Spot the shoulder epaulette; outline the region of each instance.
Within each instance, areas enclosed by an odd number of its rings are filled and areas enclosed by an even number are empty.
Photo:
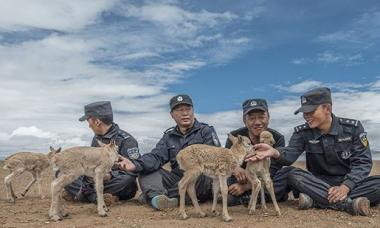
[[[122,139],[126,139],[132,136],[130,136],[130,135],[123,131],[119,131],[120,135],[124,138]]]
[[[171,127],[167,129],[164,131],[164,134],[166,134],[174,130],[175,128],[176,127]]]
[[[301,132],[299,131],[305,130],[310,128],[308,124],[304,123],[306,124],[299,125],[295,127],[294,128],[295,133],[296,132]]]
[[[354,127],[358,126],[359,121],[354,119],[342,118],[338,118],[339,122],[339,123],[352,126],[356,126]]]

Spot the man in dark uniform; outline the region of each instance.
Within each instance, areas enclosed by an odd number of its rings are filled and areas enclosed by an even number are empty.
[[[231,132],[231,134],[235,136],[240,135],[249,137],[253,145],[260,143],[260,134],[266,130],[272,133],[275,141],[274,148],[285,146],[284,136],[278,132],[268,127],[270,118],[269,115],[267,103],[265,99],[248,99],[242,103],[243,113],[243,120],[245,127],[240,128]],[[231,206],[242,204],[249,204],[251,193],[251,186],[247,179],[245,172],[246,162],[244,162],[241,167],[237,167],[234,171],[232,176],[228,180],[229,189],[228,204]],[[286,167],[281,169],[282,166],[273,159],[271,159],[270,173],[274,184],[275,193],[277,201],[285,201],[287,198],[287,194],[290,190],[287,184],[287,175],[292,168]],[[228,138],[225,147],[231,149],[232,143]],[[270,197],[265,196],[269,201]]]
[[[372,160],[367,135],[360,121],[356,120],[336,117],[332,112],[332,102],[330,88],[322,87],[307,92],[301,96],[301,106],[294,114],[302,112],[306,123],[296,127],[288,146],[275,149],[264,144],[255,145],[258,155],[246,159],[252,161],[272,156],[285,166],[291,164],[306,150],[306,166],[308,171],[300,169],[294,169],[288,176],[289,183],[292,189],[301,193],[299,199],[299,209],[306,209],[314,207],[321,208],[328,208],[345,211],[355,215],[368,215],[370,205],[377,205],[380,201],[380,176],[374,176],[368,177],[372,166]]]
[[[86,105],[84,108],[85,115],[80,118],[79,121],[83,121],[87,120],[89,126],[95,134],[91,144],[92,147],[99,147],[97,139],[98,140],[105,144],[109,144],[111,140],[115,140],[117,147],[118,145],[119,154],[130,159],[138,159],[140,156],[137,141],[128,133],[120,129],[117,124],[113,122],[113,114],[111,104],[109,101],[101,101]],[[105,181],[104,184],[105,202],[111,202],[117,200],[127,200],[133,198],[137,190],[136,175],[133,173],[122,170],[117,166],[115,165]],[[78,200],[86,202],[96,202],[96,194],[92,178],[82,176],[66,187],[65,197],[66,199],[70,196]]]
[[[176,156],[181,149],[193,144],[204,144],[216,146],[220,146],[219,140],[213,127],[197,121],[194,116],[193,105],[191,98],[187,95],[178,95],[171,98],[170,102],[171,116],[176,123],[175,127],[170,128],[165,131],[163,136],[154,149],[149,153],[145,154],[139,159],[134,160],[124,159],[118,164],[126,170],[140,173],[139,180],[144,200],[149,203],[154,208],[158,210],[178,206],[178,200],[179,196],[178,189],[178,183],[183,175],[176,160]],[[196,190],[198,199],[202,202],[212,198],[212,179],[205,176],[201,175],[196,184]],[[170,161],[171,172],[161,167]]]

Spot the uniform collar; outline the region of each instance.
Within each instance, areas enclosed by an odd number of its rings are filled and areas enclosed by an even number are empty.
[[[331,114],[332,118],[332,121],[330,131],[326,134],[331,135],[338,135],[338,128],[339,122],[337,117],[333,114]],[[321,137],[323,135],[319,129],[312,129],[312,130],[314,133],[316,137],[317,138]]]
[[[330,132],[327,134],[333,135],[337,135],[338,133],[338,128],[339,122],[337,117],[333,114],[332,115],[332,122]]]
[[[172,130],[172,134],[173,134],[181,136],[185,136],[188,135],[197,130],[201,127],[201,125],[197,120],[196,118],[194,121],[194,123],[192,127],[186,134],[182,134],[179,129],[178,124],[175,128],[173,132]]]
[[[118,125],[114,123],[112,123],[112,125],[108,131],[107,130],[106,134],[102,135],[96,135],[96,137],[101,138],[107,139],[111,139],[114,138],[114,137],[117,133],[119,129]]]

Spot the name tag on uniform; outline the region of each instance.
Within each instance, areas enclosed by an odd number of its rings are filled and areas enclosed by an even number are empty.
[[[350,140],[352,139],[349,135],[349,137],[342,138],[338,138],[338,142],[352,141]]]
[[[308,142],[311,144],[317,144],[321,141],[319,140],[309,140]]]

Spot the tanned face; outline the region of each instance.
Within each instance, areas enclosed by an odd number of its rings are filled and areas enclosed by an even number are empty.
[[[315,110],[311,112],[303,113],[303,116],[305,120],[308,124],[310,128],[314,128],[323,129],[327,128],[327,129],[331,126],[326,126],[330,124],[331,120],[331,106],[327,105],[319,105]]]
[[[245,125],[248,129],[251,134],[256,137],[259,137],[261,132],[264,132],[262,131],[267,130],[269,122],[269,115],[267,111],[255,110],[252,111],[245,115],[244,120]]]
[[[172,112],[171,110],[171,115],[174,120],[179,127],[182,128],[191,128],[193,125],[195,120],[194,116],[193,107],[190,105],[184,104],[180,104],[173,108]]]
[[[100,135],[102,133],[101,122],[100,120],[92,117],[91,117],[87,119],[88,125],[90,129],[94,132],[94,134]]]

